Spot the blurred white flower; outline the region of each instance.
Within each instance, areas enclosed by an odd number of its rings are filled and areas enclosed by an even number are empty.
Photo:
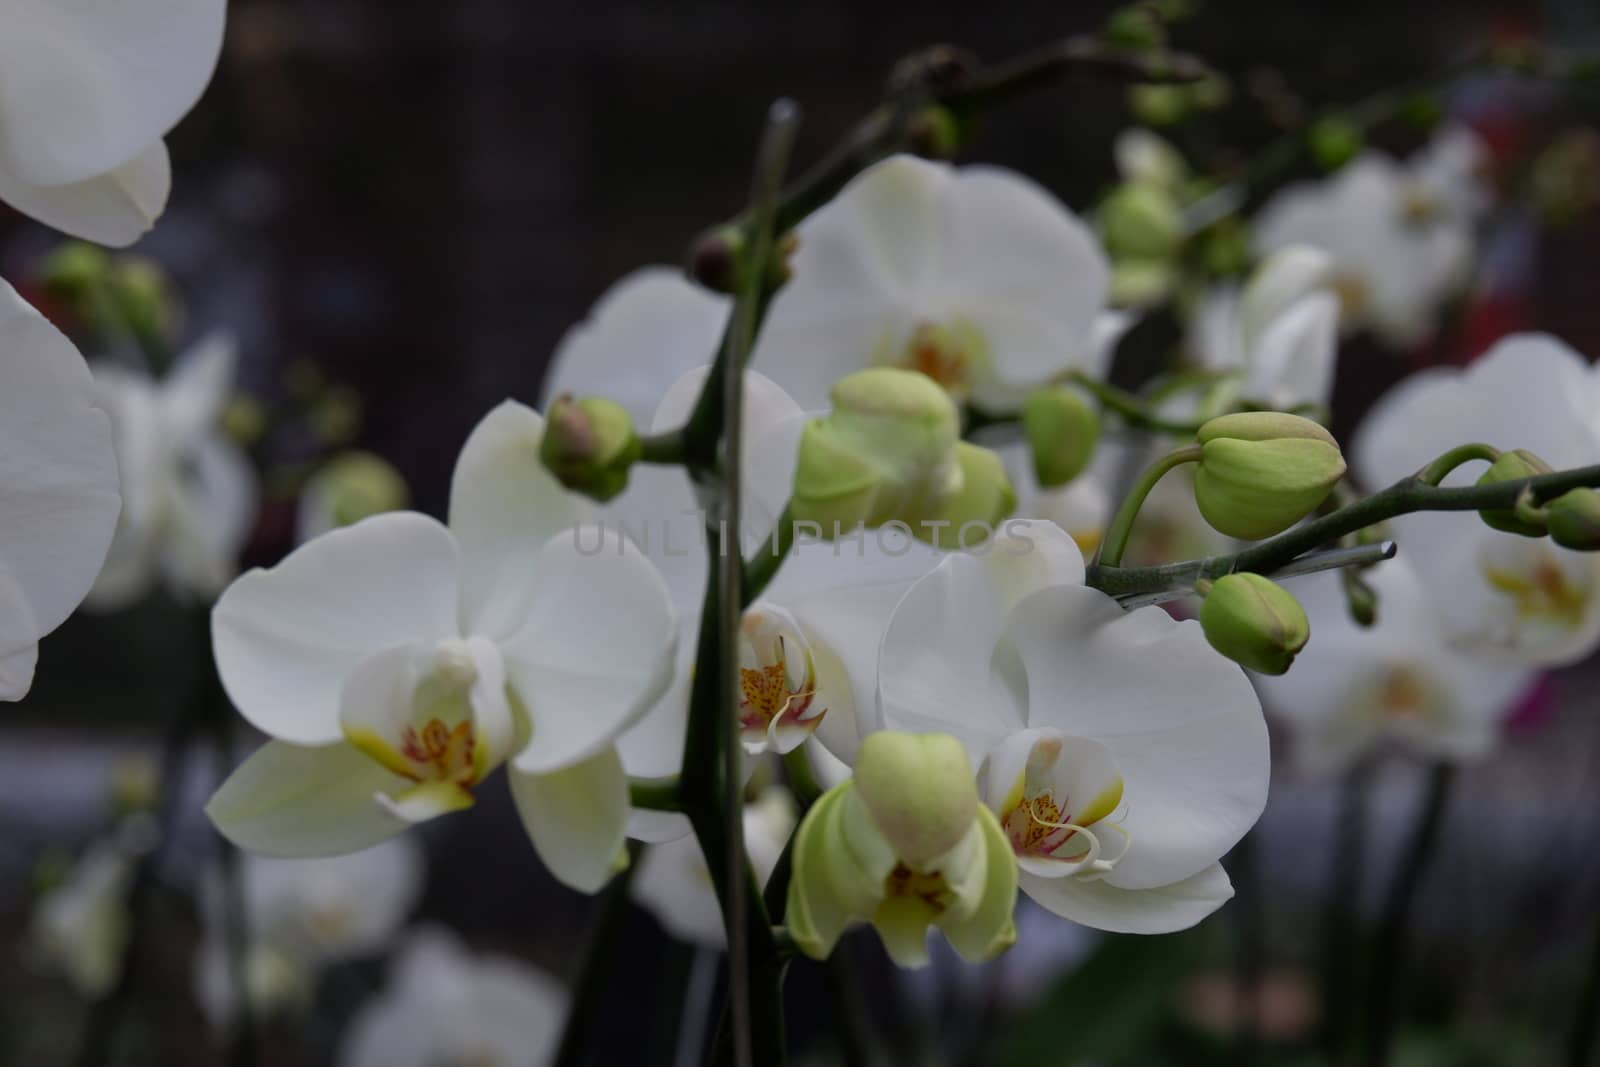
[[[1045,908],[1085,925],[1120,932],[1161,933],[1194,925],[1232,896],[1231,884],[1217,861],[1256,821],[1265,803],[1269,766],[1267,736],[1258,701],[1243,671],[1212,652],[1195,622],[1178,622],[1156,607],[1125,612],[1109,597],[1085,586],[1082,556],[1066,533],[1046,522],[1031,522],[1023,532],[998,539],[986,556],[952,555],[912,587],[895,609],[882,643],[877,714],[862,724],[864,734],[874,729],[950,732],[961,740],[980,775],[980,792],[1006,832],[1022,870],[1020,888]]]
[[[754,363],[809,408],[823,408],[835,381],[863,367],[888,364],[921,371],[943,384],[955,398],[994,412],[1014,411],[1027,391],[1072,368],[1103,377],[1109,344],[1126,320],[1105,314],[1111,268],[1091,230],[1038,185],[1014,172],[988,167],[956,167],[898,155],[866,169],[797,229],[798,247],[790,259],[792,277],[775,297],[753,354]]]
[[[87,594],[106,557],[121,504],[110,420],[95,404],[94,383],[83,360],[69,340],[0,279],[0,443],[0,700],[20,700],[31,688],[39,639],[59,626]]]
[[[1481,441],[1503,450],[1526,449],[1557,469],[1600,463],[1600,423],[1596,419],[1588,365],[1580,355],[1547,334],[1525,334],[1508,337],[1468,368],[1432,367],[1401,382],[1375,405],[1354,437],[1352,467],[1368,489],[1376,490],[1403,478],[1457,445]],[[1516,664],[1557,665],[1578,661],[1600,644],[1600,554],[1569,551],[1548,541],[1494,530],[1474,516],[1433,512],[1408,515],[1392,520],[1393,533],[1417,573],[1451,642],[1473,653]],[[1477,460],[1460,467],[1443,485],[1472,485],[1488,465]]]
[[[174,596],[207,603],[237,574],[238,556],[253,527],[258,501],[257,479],[248,458],[220,431],[218,421],[232,391],[237,361],[237,341],[227,333],[213,333],[183,353],[165,377],[155,381],[145,372],[101,361],[92,367],[100,404],[111,416],[124,503],[108,558],[85,604],[90,610],[115,611],[144,598],[160,580]]]
[[[1268,256],[1242,288],[1219,284],[1204,296],[1190,325],[1191,343],[1205,368],[1237,374],[1226,394],[1211,401],[1230,402],[1237,398],[1284,411],[1304,406],[1327,407],[1331,402],[1338,334],[1339,301],[1329,286],[1334,265],[1329,254],[1307,245],[1288,245]]]
[[[724,923],[709,871],[697,840],[690,836],[649,846],[628,889],[635,902],[652,913],[672,936],[709,949],[725,946]],[[755,800],[745,805],[743,820],[746,851],[759,883],[765,886],[797,822],[797,812],[791,795],[783,788],[769,787]]]
[[[455,936],[435,926],[415,931],[397,955],[386,990],[357,1013],[341,1041],[337,1057],[339,1067],[435,1067],[444,1064],[478,1067],[543,1067],[552,1061],[568,1009],[568,995],[562,986],[541,971],[508,957],[470,953]]]
[[[538,460],[544,420],[531,409],[507,401],[480,421],[457,460],[447,525],[411,511],[378,515],[311,541],[273,568],[246,573],[223,594],[212,619],[220,679],[245,718],[272,737],[223,784],[206,808],[221,831],[243,848],[272,855],[311,856],[352,852],[400,833],[411,824],[469,807],[480,782],[506,761],[513,797],[538,854],[558,880],[586,892],[600,888],[621,860],[629,787],[614,741],[654,703],[670,679],[678,626],[667,589],[645,555],[614,530],[594,530],[586,501],[562,489]]]
[[[306,999],[312,991],[316,968],[383,952],[415,908],[424,886],[424,858],[419,844],[403,836],[345,856],[310,859],[287,859],[240,855],[239,860],[247,939],[245,966],[246,995],[254,1015],[264,1018]],[[196,998],[215,1027],[226,1027],[238,1010],[240,998],[230,966],[228,908],[222,876],[219,871],[202,885],[202,914],[205,926],[194,973]]]
[[[1479,172],[1484,152],[1475,135],[1463,127],[1449,127],[1404,164],[1376,152],[1365,153],[1325,180],[1288,186],[1264,206],[1254,224],[1255,246],[1262,256],[1298,243],[1323,248],[1334,260],[1332,285],[1341,298],[1343,319],[1348,327],[1369,326],[1393,346],[1410,346],[1428,337],[1440,306],[1467,282],[1475,245],[1475,227],[1488,200]]]
[[[133,815],[121,821],[112,833],[91,843],[61,883],[41,895],[32,914],[25,940],[26,952],[40,968],[63,975],[81,996],[94,1001],[108,993],[117,979],[130,928],[128,898],[141,856],[154,845],[153,827],[147,816]]]
[[[0,0],[0,150],[0,200],[48,225],[78,237],[114,246],[131,245],[164,210],[170,186],[170,165],[162,138],[193,106],[212,76],[222,45],[226,0],[118,0],[114,3],[64,3],[59,0]]]
[[[302,488],[297,509],[296,541],[304,543],[332,530],[374,515],[405,508],[410,500],[409,488],[400,473],[383,458],[372,453],[352,450],[336,454],[316,470]]]
[[[1266,706],[1293,727],[1295,761],[1311,774],[1344,770],[1390,741],[1431,759],[1464,760],[1488,755],[1497,738],[1500,721],[1532,679],[1532,673],[1493,663],[1451,645],[1409,560],[1404,554],[1369,571],[1363,576],[1378,595],[1377,620],[1371,627],[1360,627],[1350,618],[1339,575],[1328,573],[1289,580],[1286,586],[1306,610],[1314,636],[1286,674],[1256,677]]]

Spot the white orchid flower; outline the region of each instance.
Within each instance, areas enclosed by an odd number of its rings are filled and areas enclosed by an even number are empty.
[[[40,638],[60,625],[85,597],[106,557],[121,504],[110,420],[95,404],[94,384],[84,361],[69,340],[0,279],[0,439],[0,700],[20,700],[31,688]]]
[[[1293,727],[1295,761],[1310,774],[1344,770],[1390,741],[1423,757],[1460,761],[1488,755],[1497,739],[1500,721],[1532,680],[1532,674],[1493,663],[1451,645],[1410,562],[1415,556],[1404,554],[1369,571],[1364,577],[1378,595],[1377,621],[1370,627],[1357,626],[1350,618],[1339,576],[1330,573],[1289,580],[1287,587],[1305,609],[1315,637],[1297,657],[1293,668],[1283,675],[1256,677],[1266,706]]]
[[[470,953],[454,935],[435,926],[418,929],[401,949],[384,992],[360,1010],[342,1038],[337,1056],[338,1067],[436,1067],[441,1064],[460,1064],[475,1067],[543,1067],[552,1062],[568,1009],[566,989],[549,976],[518,960],[498,955]]]
[[[131,925],[128,899],[141,853],[151,845],[148,822],[131,817],[109,835],[92,843],[71,869],[64,882],[40,896],[30,920],[26,938],[26,952],[41,968],[63,975],[79,995],[93,1001],[110,992],[120,970]]]
[[[1178,622],[1156,607],[1124,613],[1114,600],[1084,585],[1084,560],[1069,536],[1049,523],[1033,522],[1023,531],[999,537],[987,555],[953,554],[911,588],[895,610],[882,641],[877,715],[864,729],[948,732],[961,740],[980,775],[981,796],[1000,821],[1018,859],[1022,890],[1049,910],[1085,925],[1118,932],[1164,933],[1194,925],[1232,896],[1231,886],[1218,861],[1254,823],[1264,807],[1269,773],[1267,734],[1258,701],[1243,671],[1211,651],[1196,622]]]
[[[1325,408],[1331,403],[1338,335],[1339,301],[1330,287],[1334,261],[1325,251],[1306,245],[1287,245],[1267,258],[1243,287],[1217,285],[1203,298],[1190,325],[1192,346],[1205,367],[1239,375],[1229,392],[1234,396],[1283,411],[1305,406]]]
[[[1556,469],[1600,463],[1600,431],[1590,399],[1589,369],[1582,357],[1549,335],[1527,334],[1508,337],[1468,368],[1429,368],[1401,382],[1377,403],[1358,430],[1352,446],[1353,469],[1370,490],[1398,481],[1455,446],[1479,440],[1502,450],[1528,449]],[[1418,513],[1391,520],[1395,538],[1405,549],[1453,643],[1505,663],[1557,665],[1578,661],[1600,644],[1600,554],[1569,551],[1550,542],[1497,531],[1478,520],[1445,513]],[[1480,461],[1466,464],[1444,481],[1447,486],[1473,484],[1488,465]]]
[[[165,377],[155,381],[144,371],[102,362],[92,367],[100,405],[111,415],[124,504],[108,558],[85,604],[94,611],[121,610],[148,594],[158,581],[177,597],[205,602],[215,598],[237,572],[239,555],[255,521],[259,495],[255,472],[245,455],[220,430],[218,421],[232,393],[238,356],[236,339],[227,333],[213,333],[183,353]]]
[[[1254,224],[1255,246],[1262,256],[1298,243],[1325,249],[1334,261],[1332,284],[1341,297],[1343,318],[1350,327],[1369,326],[1392,345],[1409,346],[1427,338],[1440,306],[1466,283],[1475,245],[1474,228],[1487,200],[1478,174],[1483,150],[1471,132],[1456,126],[1440,133],[1433,144],[1403,164],[1377,152],[1367,152],[1325,180],[1288,186],[1265,205]]]
[[[725,944],[724,922],[710,873],[698,842],[690,836],[648,846],[628,890],[633,900],[654,915],[671,936],[701,947],[720,950]],[[771,786],[744,807],[743,824],[746,852],[759,883],[765,885],[796,825],[798,815],[793,799],[786,789]]]
[[[536,851],[559,880],[589,892],[605,883],[621,853],[629,787],[614,741],[652,705],[669,681],[678,627],[666,587],[645,556],[623,536],[588,523],[588,502],[562,489],[538,461],[543,418],[522,405],[506,401],[478,423],[456,463],[447,526],[415,512],[385,513],[317,538],[271,569],[247,572],[224,593],[212,617],[220,679],[245,718],[273,738],[223,784],[206,809],[223,833],[244,849],[274,855],[334,855],[369,846],[416,823],[472,805],[474,789],[502,763]]]
[[[162,139],[193,106],[212,76],[222,45],[226,0],[120,0],[114,3],[63,2],[59,0],[0,0],[0,163],[0,200],[52,227],[81,238],[113,246],[133,244],[164,210],[170,186],[170,164]]]
[[[826,407],[831,386],[846,374],[876,364],[920,370],[944,385],[954,397],[990,411],[1014,411],[1027,391],[1072,368],[1103,377],[1104,336],[1124,320],[1104,315],[1111,267],[1091,230],[1043,189],[1014,172],[988,167],[956,167],[898,155],[866,169],[797,229],[798,247],[790,259],[792,277],[775,297],[755,349],[754,363],[810,409]]]
[[[413,838],[399,837],[345,856],[294,859],[241,855],[240,872],[247,935],[244,998],[255,1016],[265,1018],[307,997],[313,988],[316,968],[383,952],[414,910],[424,887],[425,860],[421,848]],[[226,1027],[239,1009],[241,998],[230,967],[225,889],[219,876],[203,882],[200,905],[205,928],[194,971],[196,999],[214,1026]]]
[[[796,546],[766,593],[747,611],[741,630],[741,741],[748,754],[791,751],[818,729],[826,731],[841,723],[853,734],[855,693],[872,694],[875,665],[842,659],[837,646],[860,647],[871,658],[889,611],[911,578],[927,570],[938,554],[908,537],[870,531],[858,540],[834,544],[806,540]],[[557,352],[545,396],[602,394],[623,404],[641,427],[657,433],[682,426],[692,410],[728,316],[730,301],[699,288],[668,268],[646,268],[623,279],[599,300],[589,319],[570,330]],[[628,774],[646,778],[677,774],[681,763],[695,645],[708,569],[706,518],[689,481],[680,469],[640,464],[632,469],[627,490],[598,514],[602,524],[635,540],[664,576],[680,618],[679,654],[672,681],[653,709],[618,742]],[[744,411],[743,552],[753,556],[778,521],[791,489],[804,411],[768,377],[747,371]],[[637,811],[630,820],[629,836],[662,842],[689,833],[688,821],[679,814]]]

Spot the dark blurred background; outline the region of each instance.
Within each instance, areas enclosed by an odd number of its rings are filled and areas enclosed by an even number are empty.
[[[1025,0],[1004,4],[878,3],[532,3],[501,0],[232,0],[226,53],[209,95],[173,136],[174,198],[165,219],[138,248],[170,269],[187,301],[190,332],[224,324],[242,335],[242,387],[272,397],[293,365],[308,363],[362,397],[361,444],[396,464],[423,510],[441,513],[457,448],[484,410],[507,395],[534,402],[553,346],[611,282],[641,264],[678,261],[697,231],[741,208],[753,149],[767,104],[787,94],[805,113],[796,159],[813,161],[874,103],[894,60],[925,44],[953,42],[992,61],[1100,24],[1113,3]],[[1268,98],[1314,112],[1436,68],[1486,38],[1600,46],[1600,4],[1592,0],[1329,0],[1213,0],[1174,40],[1230,76],[1233,102],[1175,137],[1198,166],[1223,172],[1280,132]],[[130,749],[155,752],[170,707],[187,690],[190,631],[176,606],[156,601],[121,617],[76,619],[43,646],[36,694],[6,714],[0,757],[0,944],[14,943],[27,911],[33,869],[47,846],[80,843],[98,829],[106,772]],[[1439,895],[1430,962],[1469,987],[1450,998],[1451,1019],[1571,981],[1577,934],[1600,900],[1594,792],[1600,748],[1591,668],[1555,681],[1559,722],[1477,781],[1528,800],[1529,877],[1494,876],[1466,842],[1438,872],[1460,890]],[[423,912],[569,975],[594,904],[557,888],[539,868],[500,789],[486,789],[475,817],[429,828],[432,869]],[[1407,356],[1358,341],[1341,357],[1337,418],[1346,429],[1367,401],[1421,362],[1459,361],[1508,327],[1544,328],[1588,353],[1600,352],[1595,300],[1600,220],[1524,240],[1512,311]],[[1111,138],[1130,123],[1123,87],[1080,81],[1018,101],[992,115],[963,156],[1024,170],[1081,211],[1112,181]],[[185,997],[193,918],[177,898],[160,904],[158,952],[139,1000],[154,1063],[214,1063],[218,1050]],[[636,1037],[673,1032],[686,955],[635,914],[611,961],[626,1002],[604,1062],[646,1063],[629,1052]],[[1448,101],[1495,137],[1538,139],[1556,125],[1594,124],[1597,99],[1483,79]],[[1290,788],[1275,795],[1261,843],[1288,884],[1316,892],[1306,838],[1325,833],[1333,801],[1324,791]],[[22,1017],[47,1037],[8,1046],[40,1065],[70,1046],[77,1018],[20,966],[7,966],[0,992],[8,1029]],[[0,271],[18,278],[59,238],[0,207]],[[1266,920],[1278,933],[1273,966],[1305,966],[1309,904],[1285,894]],[[332,1034],[311,1028],[272,1036],[273,1063],[323,1062]],[[829,1009],[813,976],[797,975],[792,995],[819,1013],[793,1017],[799,1044],[821,1044]],[[1379,798],[1375,837],[1391,839],[1416,785],[1402,773]],[[269,515],[251,555],[269,562],[289,547],[287,521]],[[1166,966],[1138,958],[1109,974],[1137,989]],[[216,770],[196,759],[187,772],[195,812]],[[872,945],[855,946],[864,974],[885,974]],[[1227,941],[1230,906],[1202,938]]]

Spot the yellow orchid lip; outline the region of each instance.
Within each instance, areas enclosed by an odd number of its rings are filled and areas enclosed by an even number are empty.
[[[475,728],[469,719],[450,726],[438,718],[431,718],[420,726],[408,725],[403,729],[398,746],[373,729],[351,728],[345,731],[348,742],[389,770],[419,783],[448,782],[464,787],[473,786],[480,778],[480,761],[476,759]]]
[[[1571,631],[1581,627],[1593,593],[1572,581],[1558,562],[1545,552],[1540,552],[1524,570],[1491,565],[1483,567],[1483,574],[1490,587],[1512,599],[1519,619],[1526,621],[1539,620],[1551,622]]]

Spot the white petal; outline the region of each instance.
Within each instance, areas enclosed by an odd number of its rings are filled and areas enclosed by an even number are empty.
[[[1037,902],[1054,913],[1085,926],[1118,933],[1156,934],[1176,932],[1193,926],[1217,910],[1233,896],[1232,884],[1220,864],[1213,863],[1193,876],[1176,883],[1145,889],[1121,889],[1103,880],[1086,880],[1075,878],[1047,879],[1024,873],[1020,874],[1019,887]]]
[[[1255,823],[1265,804],[1270,766],[1266,730],[1258,700],[1243,670],[1213,652],[1195,621],[1177,622],[1157,607],[1125,613],[1109,596],[1080,586],[1059,586],[1038,591],[1017,604],[1005,634],[1026,673],[1028,726],[1099,740],[1110,749],[1125,781],[1126,819],[1111,819],[1132,836],[1133,846],[1107,879],[1124,888],[1150,888],[1187,878],[1221,857]]]
[[[302,744],[327,744],[340,739],[338,710],[340,689],[353,668],[374,651],[407,642],[435,640],[456,635],[457,550],[449,531],[434,520],[415,513],[389,513],[329,533],[297,549],[273,569],[255,569],[240,577],[223,595],[213,613],[213,632],[218,670],[231,699],[247,720],[272,736]]]
[[[1110,281],[1109,262],[1089,228],[1042,187],[1014,172],[992,167],[965,167],[957,171],[941,196],[933,305],[941,320],[965,319],[975,324],[986,340],[995,379],[1015,387],[1038,384],[1070,365],[1082,365],[1092,360],[1096,319],[1105,307]]]
[[[539,554],[535,565],[542,578],[521,629],[501,644],[513,687],[528,711],[532,725],[532,740],[515,758],[517,768],[528,773],[547,773],[598,753],[650,709],[670,681],[678,634],[677,618],[664,582],[641,552],[612,531],[587,528],[553,538]]]
[[[29,184],[0,166],[0,200],[45,224],[75,237],[114,247],[130,246],[149,230],[164,211],[170,191],[171,178],[170,161],[164,143],[158,140],[124,163],[111,170],[73,182],[54,185]]]
[[[179,442],[194,443],[205,438],[215,427],[233,389],[238,360],[238,340],[230,331],[218,330],[210,333],[182,353],[160,385],[161,417],[171,436]]]
[[[698,841],[690,836],[647,848],[629,888],[631,899],[651,913],[670,935],[680,940],[711,949],[721,949],[725,944],[724,921]]]
[[[0,700],[13,701],[22,699],[30,689],[37,661],[38,643],[31,643],[0,656]]]
[[[516,630],[526,614],[538,580],[534,563],[545,543],[564,531],[570,532],[591,513],[585,499],[564,489],[539,460],[544,420],[535,410],[508,400],[486,415],[473,430],[457,460],[451,487],[449,525],[460,546],[462,563],[460,624],[463,631],[500,639]]]
[[[851,764],[863,735],[880,726],[877,713],[877,692],[879,649],[893,611],[909,587],[907,582],[894,582],[819,593],[795,602],[794,613],[813,649],[819,696],[828,706],[815,735],[835,758]]]
[[[176,592],[204,601],[212,600],[236,575],[238,557],[254,525],[259,494],[254,469],[239,448],[215,432],[189,453],[187,468],[176,473],[182,480],[174,489],[169,499],[165,528],[159,530],[162,568],[169,584]],[[96,592],[106,583],[104,574]]]
[[[652,266],[634,271],[613,285],[597,302],[585,320],[571,327],[558,345],[545,382],[542,406],[547,409],[551,400],[561,394],[605,396],[625,406],[639,427],[645,427],[667,388],[682,375],[715,357],[731,304],[729,298],[692,284],[675,268]]]
[[[623,843],[628,807],[628,782],[616,749],[608,747],[584,761],[549,774],[528,774],[514,768],[508,773],[517,810],[540,858],[559,882],[583,892],[596,892],[612,877]]]
[[[1273,318],[1261,332],[1250,354],[1248,371],[1243,387],[1245,396],[1284,409],[1305,405],[1327,406],[1331,403],[1338,336],[1338,300],[1331,292],[1317,292],[1303,297]]]
[[[94,405],[95,387],[81,356],[56,328],[0,280],[0,467],[0,572],[8,576],[9,618],[0,619],[0,656],[9,657],[59,625],[86,595],[107,554],[119,511],[118,478],[109,419]],[[23,681],[23,657],[9,662],[12,678]],[[19,639],[19,628],[32,632]]]
[[[1324,289],[1332,278],[1334,263],[1328,252],[1314,246],[1291,244],[1273,253],[1261,264],[1241,293],[1239,309],[1242,333],[1247,345],[1253,346],[1278,317],[1305,297]]]
[[[325,856],[343,854],[374,845],[403,831],[410,824],[390,814],[375,798],[379,795],[411,785],[344,743],[308,748],[270,740],[237,768],[208,801],[205,811],[220,833],[244,850],[274,856]]]
[[[6,7],[6,39],[0,46],[0,159],[8,169],[36,184],[57,184],[80,181],[122,165],[149,144],[165,135],[194,104],[210,79],[222,45],[225,0],[126,0],[112,5],[81,0],[13,0]]]

